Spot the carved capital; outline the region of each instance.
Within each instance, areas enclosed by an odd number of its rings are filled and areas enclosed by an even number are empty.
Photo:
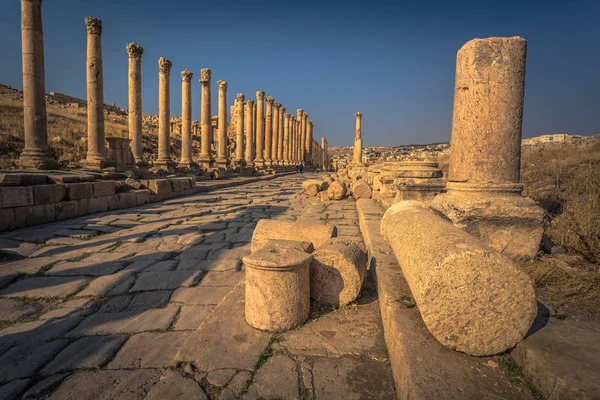
[[[228,85],[226,81],[222,80],[220,80],[217,82],[219,90],[226,90]]]
[[[245,97],[242,93],[238,93],[236,96],[236,100],[239,102],[243,103],[245,101]]]
[[[292,115],[288,113],[284,115],[286,119],[291,119]]]
[[[255,106],[254,105],[254,101],[252,100],[248,100],[247,104],[251,107]]]
[[[360,112],[356,112],[355,116],[359,119],[363,118],[362,117],[362,112],[358,111]]]
[[[102,33],[102,20],[99,19],[94,17],[88,16],[86,18],[85,16],[85,21],[87,28],[88,34],[92,34],[99,35],[99,37]]]
[[[199,82],[204,86],[209,84],[210,83],[211,75],[211,71],[209,68],[208,68],[201,69]]]
[[[308,116],[308,113],[307,112],[303,112],[302,115],[302,116],[305,120]]]
[[[279,103],[274,103],[274,107],[277,108],[281,108],[281,104]]]
[[[281,107],[281,110],[280,111],[282,114],[285,113],[286,109],[287,108]]]
[[[297,115],[299,119],[304,111],[303,109],[297,109]]]
[[[130,58],[133,59],[141,59],[143,54],[144,49],[135,42],[133,42],[126,45],[126,49]]]
[[[314,123],[312,120],[307,120],[307,123],[312,126]]]
[[[257,91],[256,93],[257,101],[260,101],[264,99],[265,93],[264,91]]]
[[[187,69],[185,69],[185,70],[181,72],[181,75],[183,82],[191,82],[192,76],[193,78],[193,73]]]
[[[267,105],[271,106],[273,104],[274,100],[275,99],[271,96],[268,96],[266,99],[266,101]]]
[[[172,62],[167,59],[163,57],[160,57],[158,63],[159,67],[159,71],[162,73],[170,73],[170,71],[172,67]]]

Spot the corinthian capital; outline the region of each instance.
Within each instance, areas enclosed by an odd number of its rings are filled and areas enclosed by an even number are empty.
[[[281,104],[279,103],[274,103],[274,107],[277,108],[281,108]]]
[[[211,71],[209,68],[208,68],[201,69],[199,82],[204,86],[209,84],[210,83],[211,75]]]
[[[247,104],[251,107],[255,106],[254,105],[254,101],[252,100],[248,100]]]
[[[226,90],[228,85],[226,81],[222,80],[220,80],[217,82],[219,90]]]
[[[187,69],[185,69],[185,70],[181,72],[181,75],[183,82],[191,82],[192,76],[193,78],[193,73]]]
[[[281,110],[280,111],[282,114],[285,113],[286,109],[287,108],[281,107]]]
[[[245,101],[245,97],[242,93],[238,93],[236,96],[236,100],[239,102],[243,103]]]
[[[260,101],[264,99],[265,93],[264,91],[257,91],[256,93],[257,101]]]
[[[102,33],[102,22],[101,20],[94,17],[88,16],[84,18],[87,28],[88,34],[92,34],[99,35],[99,37]]]
[[[302,116],[305,120],[308,116],[308,113],[307,112],[303,112],[302,115]]]
[[[314,123],[312,120],[307,120],[307,123],[312,126]]]
[[[297,109],[297,113],[298,119],[300,119],[304,111],[303,109]]]
[[[362,117],[362,112],[358,111],[360,112],[356,112],[355,116],[359,119],[363,118]]]
[[[275,99],[271,96],[268,96],[266,99],[266,103],[271,106],[273,104],[274,100]]]
[[[159,67],[159,71],[162,73],[170,73],[170,71],[172,67],[172,62],[167,59],[163,57],[160,57],[158,63]]]
[[[133,59],[141,59],[144,49],[135,42],[133,42],[126,45],[126,49],[130,58]]]

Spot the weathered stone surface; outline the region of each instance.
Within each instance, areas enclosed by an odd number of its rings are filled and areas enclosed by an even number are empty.
[[[145,398],[145,400],[164,400],[168,399],[187,400],[206,400],[207,398],[199,385],[193,380],[183,377],[179,372],[175,371],[167,370],[161,377],[159,382],[153,387]]]
[[[195,285],[201,278],[202,273],[198,271],[156,271],[139,273],[137,280],[130,292],[153,290],[175,289],[179,287],[187,287]]]
[[[366,199],[370,199],[372,194],[372,190],[368,183],[363,179],[358,179],[352,184],[351,189],[352,194],[354,198],[358,200],[362,198]]]
[[[231,271],[213,271],[206,273],[201,282],[199,286],[228,287],[232,288],[238,284],[243,279],[245,275],[242,271],[233,270]]]
[[[113,181],[97,181],[93,183],[93,196],[96,197],[115,195],[115,182]]]
[[[208,306],[181,306],[179,317],[175,323],[174,328],[175,331],[184,330],[196,330],[199,326],[213,310],[215,306]]]
[[[347,192],[347,188],[345,183],[341,181],[336,181],[332,183],[331,183],[328,188],[327,190],[328,196],[330,200],[339,200],[343,199]]]
[[[93,192],[93,183],[87,182],[83,182],[81,183],[71,183],[66,185],[67,189],[67,193],[68,199],[73,200],[77,200],[89,198],[94,197]]]
[[[307,194],[311,196],[316,196],[322,189],[322,181],[314,180],[307,180],[302,184],[302,188],[305,192]]]
[[[262,248],[267,244],[269,239],[291,240],[308,241],[312,243],[315,249],[330,238],[337,236],[337,230],[336,226],[299,223],[295,222],[274,220],[268,220],[262,219],[257,224],[252,239],[251,249],[253,253]]]
[[[17,258],[19,259],[27,257],[32,254],[38,244],[6,239],[0,239],[0,254],[7,256],[11,258]]]
[[[434,337],[447,347],[478,356],[496,354],[512,347],[524,338],[537,312],[534,289],[530,278],[508,258],[494,251],[477,239],[426,209],[416,202],[400,202],[389,208],[381,222],[381,231],[393,250],[405,276],[425,324]]]
[[[355,300],[359,295],[366,272],[367,262],[367,256],[356,243],[340,238],[335,238],[321,245],[313,254],[314,258],[310,265],[311,279],[310,285],[312,298],[324,304],[340,307],[344,306]]]
[[[106,367],[110,369],[154,368],[158,368],[175,367],[175,362],[174,358],[179,348],[186,340],[190,334],[189,332],[178,332],[156,333],[144,332],[130,337],[115,357]]]
[[[249,388],[248,394],[256,394],[258,398],[273,399],[300,399],[300,392],[298,386],[298,375],[296,371],[296,364],[291,358],[286,355],[274,355],[266,361],[266,362],[257,372],[254,378],[253,383]]]
[[[67,335],[73,337],[95,335],[103,335],[121,333],[133,333],[151,330],[166,330],[171,324],[177,312],[178,307],[169,307],[161,309],[154,309],[142,312],[132,311],[112,313],[97,313],[88,317],[75,329]]]
[[[112,261],[106,262],[84,259],[83,261],[71,262],[61,262],[53,266],[47,273],[49,275],[72,276],[105,276],[108,274],[113,274],[124,268],[124,263],[117,261]]]
[[[46,378],[42,380],[38,383],[32,387],[23,395],[22,400],[28,400],[39,399],[44,398],[44,396],[52,391],[59,386],[62,381],[70,374],[68,373],[64,373],[62,374],[57,374]]]
[[[33,191],[32,187],[2,187],[0,190],[2,201],[2,206],[5,208],[25,206],[31,206],[34,204],[34,200]]]
[[[161,308],[167,306],[169,302],[171,295],[171,290],[154,290],[156,291],[142,292],[135,295],[130,303],[125,310],[128,311],[143,311],[155,308]]]
[[[89,282],[89,279],[77,277],[33,277],[16,282],[0,292],[0,296],[15,297],[66,297],[76,292],[83,286]]]
[[[14,321],[20,318],[26,317],[36,313],[36,307],[30,304],[8,298],[0,298],[0,321]]]
[[[216,370],[212,370],[207,376],[207,382],[214,386],[222,387],[229,383],[230,381],[237,372],[237,370],[233,369],[218,369]]]
[[[7,382],[16,379],[31,377],[35,376],[39,368],[45,364],[63,349],[68,344],[68,340],[64,339],[60,339],[45,343],[34,346],[27,344],[14,347],[4,353],[0,358],[0,382]]]
[[[273,247],[266,247],[244,258],[243,262],[246,268],[245,320],[252,326],[258,329],[270,331],[288,330],[295,326],[302,324],[308,319],[310,311],[310,266],[313,256],[299,250]]]
[[[85,337],[78,340],[71,344],[58,354],[56,358],[41,371],[42,375],[46,376],[79,369],[89,369],[98,368],[104,365],[107,361],[111,359],[118,350],[127,339],[127,335],[110,335],[108,336],[97,336]]]
[[[152,388],[159,380],[162,372],[160,370],[144,369],[131,371],[123,370],[82,371],[71,376],[51,395],[49,399],[54,400],[109,400],[120,399],[143,400]]]
[[[0,386],[0,398],[5,399],[18,399],[20,394],[24,391],[31,381],[30,379],[17,379],[19,380],[14,380],[10,382]],[[28,398],[27,396],[23,398]]]
[[[222,287],[200,286],[187,288],[178,288],[173,294],[171,298],[171,303],[182,303],[188,305],[215,305],[220,303],[225,296],[232,290],[231,287]]]
[[[113,295],[127,292],[134,283],[135,281],[135,276],[129,272],[119,272],[119,273],[101,276],[91,281],[89,285],[76,296],[98,296]]]
[[[207,260],[191,259],[181,260],[177,266],[177,270],[191,270],[214,271],[227,271],[236,270],[240,268],[241,264],[241,259],[228,258],[230,259],[217,259]]]

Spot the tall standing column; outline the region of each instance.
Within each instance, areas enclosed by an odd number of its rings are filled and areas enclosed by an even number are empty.
[[[301,125],[303,140],[305,151],[303,155],[304,161],[305,164],[310,162],[311,149],[309,145],[308,145],[310,142],[310,138],[308,137],[307,120],[308,114],[307,112],[303,112],[301,123]]]
[[[103,77],[101,35],[102,33],[102,21],[93,17],[86,17],[85,21],[87,28],[87,88],[88,152],[84,164],[85,168],[92,169],[101,169],[106,167],[110,164],[106,157],[104,117]]]
[[[273,164],[272,152],[273,128],[273,105],[274,99],[271,95],[266,98],[266,107],[265,128],[264,157],[265,161],[265,165],[270,166]]]
[[[246,165],[252,168],[254,167],[253,148],[254,148],[253,127],[254,120],[253,116],[254,112],[254,100],[248,100],[246,104],[245,112],[246,111],[245,117],[246,123],[246,146],[245,157]]]
[[[307,151],[308,153],[307,158],[307,162],[311,164],[311,165],[314,164],[314,156],[313,149],[312,145],[313,127],[313,123],[311,120],[307,120],[306,123],[307,132],[306,135],[307,139],[307,143],[311,144],[309,147],[307,144]]]
[[[43,37],[41,7],[41,0],[21,0],[22,61],[23,65],[23,96],[24,116],[25,146],[17,162],[18,168],[52,169],[58,166],[48,149],[46,105],[45,100],[45,81]]]
[[[298,151],[302,156],[298,158],[298,162],[299,162],[303,161],[305,149],[306,149],[306,145],[303,139],[302,134],[302,130],[298,128],[301,123],[304,111],[303,109],[297,109],[296,127],[299,141],[298,144]]]
[[[192,102],[192,92],[191,81],[193,76],[192,72],[187,69],[181,72],[182,82],[182,119],[181,138],[182,142],[181,155],[181,159],[178,165],[179,168],[193,168],[192,147],[191,128],[192,108],[191,110]]]
[[[244,103],[245,97],[242,93],[236,95],[236,110],[237,114],[236,123],[236,154],[235,161],[238,166],[242,165],[244,162]]]
[[[362,113],[357,111],[355,115],[356,117],[356,131],[354,145],[353,160],[353,164],[362,164],[362,146],[361,127]]]
[[[290,130],[291,114],[284,114],[284,137],[283,156],[285,165],[291,165],[290,152]]]
[[[201,106],[201,153],[199,157],[199,163],[205,171],[212,168],[213,162],[211,150],[212,144],[211,108],[211,69],[205,68],[200,71],[201,76],[199,81],[202,87]]]
[[[264,101],[265,91],[256,91],[256,109],[255,116],[256,120],[255,124],[256,134],[256,153],[254,162],[256,167],[259,168],[264,167],[265,163],[264,152],[265,139],[264,124]]]
[[[228,162],[227,153],[227,101],[226,97],[227,87],[227,82],[219,79],[218,84],[219,95],[218,102],[218,150],[216,162],[216,168],[227,169]]]
[[[324,169],[326,165],[326,139],[323,137],[322,136],[321,143],[321,148],[322,152],[321,157],[321,163]]]
[[[126,49],[128,53],[129,62],[128,67],[129,72],[128,77],[128,95],[129,105],[128,116],[130,145],[136,166],[140,169],[147,169],[147,163],[144,159],[143,154],[142,123],[142,98],[141,75],[141,60],[143,53],[143,48],[135,42],[126,45]]]
[[[298,163],[297,162],[296,155],[297,144],[296,135],[296,121],[294,116],[292,115],[290,118],[290,161],[294,164]]]
[[[281,105],[279,115],[280,116],[278,140],[277,156],[280,165],[285,165],[284,140],[284,127],[285,113],[286,109]]]
[[[281,103],[274,103],[273,124],[272,140],[271,155],[273,165],[280,165],[280,159],[278,158],[279,136],[280,117]]]
[[[158,157],[154,166],[160,169],[164,169],[171,173],[174,169],[174,163],[170,157],[170,71],[172,67],[172,62],[160,56],[158,64],[159,66],[159,117],[158,140]]]

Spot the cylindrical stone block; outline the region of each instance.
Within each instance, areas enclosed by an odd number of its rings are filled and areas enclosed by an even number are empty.
[[[256,111],[255,109],[256,117],[255,125],[256,143],[255,141],[256,147],[255,159],[254,161],[257,166],[262,167],[264,164],[265,159],[264,158],[265,140],[264,107],[265,103],[264,99],[265,95],[265,91],[257,91],[256,94],[257,98],[256,103]]]
[[[248,100],[246,104],[245,111],[246,134],[245,155],[245,159],[247,167],[254,167],[253,149],[254,145],[253,134],[253,115],[254,103],[252,100]]]
[[[273,106],[274,98],[269,95],[266,99],[266,106],[265,129],[264,154],[264,160],[267,165],[272,165],[272,157],[273,123]]]
[[[367,266],[367,257],[357,244],[347,239],[336,238],[330,240],[323,244],[313,252],[314,259],[311,263],[311,297],[320,303],[339,307],[343,307],[356,299],[360,293]]]
[[[284,125],[284,138],[283,155],[285,162],[286,166],[291,164],[290,153],[289,148],[290,150],[290,125],[291,115],[289,114],[285,114]]]
[[[280,115],[281,104],[277,103],[274,103],[273,121],[272,138],[271,157],[274,165],[280,165],[280,160],[278,157],[279,135]]]
[[[254,252],[264,247],[269,239],[293,240],[300,241],[310,241],[315,249],[330,239],[337,236],[337,227],[330,225],[310,224],[288,221],[261,219],[256,226],[252,237],[251,246],[251,251]]]
[[[270,246],[243,258],[246,269],[245,318],[248,324],[258,329],[268,331],[279,331],[288,330],[307,321],[310,313],[310,266],[313,256],[305,252],[291,248]]]
[[[187,69],[181,72],[182,80],[182,123],[181,136],[182,144],[180,165],[185,166],[190,166],[192,162],[192,149],[191,126],[192,112],[191,108],[192,102],[192,95],[191,80],[193,76],[192,72]]]
[[[245,97],[242,93],[236,95],[236,110],[237,114],[236,123],[236,161],[238,164],[244,162],[244,103]]]
[[[212,167],[212,155],[211,151],[212,143],[211,106],[211,69],[205,68],[200,70],[201,95],[202,93],[201,102],[201,153],[198,159],[204,169],[208,169]]]
[[[142,96],[141,73],[141,61],[143,53],[143,48],[133,41],[125,46],[128,53],[128,100],[129,104],[128,117],[130,146],[136,165],[143,166],[146,164],[144,160],[143,153],[142,126]]]
[[[281,166],[285,164],[284,147],[284,121],[286,108],[282,107],[280,109],[279,117],[280,115],[279,132],[278,146],[277,153],[277,157]]]
[[[170,71],[172,67],[172,62],[162,57],[161,56],[158,63],[159,67],[159,105],[158,109],[159,114],[158,143],[158,154],[157,163],[163,165],[171,163],[172,161],[170,157]]]
[[[452,151],[450,157],[448,177],[449,181],[487,184],[518,183],[520,178],[520,163],[526,53],[526,40],[519,37],[504,38],[494,37],[485,39],[474,39],[465,44],[458,52],[457,57],[454,105],[451,144]]]
[[[354,198],[358,200],[359,199],[370,199],[372,194],[372,189],[364,179],[359,179],[353,183],[351,187],[351,191]]]
[[[330,184],[327,190],[328,195],[331,200],[341,200],[346,195],[347,191],[347,189],[346,184],[340,181],[334,181],[334,182]]]
[[[383,217],[381,226],[382,234],[392,248],[410,288],[425,324],[433,336],[445,346],[475,356],[493,355],[509,349],[524,338],[536,315],[537,309],[534,288],[530,278],[507,257],[493,250],[482,242],[414,201],[404,201],[392,205]]]
[[[316,196],[322,189],[322,187],[324,182],[317,180],[307,180],[302,183],[302,187],[306,194],[310,195],[311,196]]]
[[[227,147],[228,149],[227,136],[227,99],[226,95],[227,89],[227,82],[219,79],[218,84],[219,95],[218,102],[218,147],[216,163],[219,168],[226,168],[228,161]]]

